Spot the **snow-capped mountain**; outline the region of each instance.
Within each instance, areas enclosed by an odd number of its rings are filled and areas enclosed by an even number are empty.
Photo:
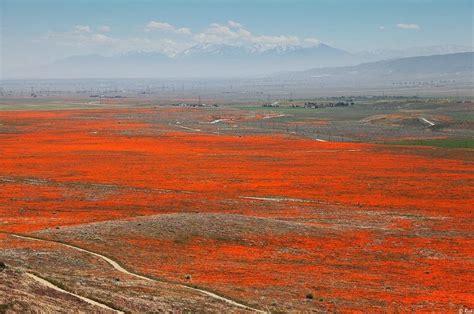
[[[217,56],[228,57],[244,57],[249,55],[253,53],[251,49],[243,46],[235,46],[224,44],[198,44],[181,52],[176,55],[177,58],[186,58],[193,57],[191,58],[202,57],[213,57]]]
[[[75,77],[79,75],[83,77],[195,77],[230,77],[264,75],[277,71],[294,70],[302,70],[315,67],[350,65],[359,62],[358,58],[345,51],[322,43],[312,47],[296,46],[283,46],[271,48],[247,45],[211,44],[199,44],[171,56],[158,52],[131,51],[127,53],[108,57],[99,55],[75,56],[57,61],[34,72],[41,73],[46,77]]]
[[[311,46],[280,46],[271,48],[251,45],[207,44],[196,45],[171,56],[158,52],[133,51],[123,54],[113,56],[85,55],[74,56],[59,60],[40,69],[25,69],[16,71],[19,77],[30,77],[32,73],[40,73],[45,78],[88,78],[122,77],[126,78],[141,77],[223,77],[264,76],[271,73],[290,71],[300,71],[315,68],[350,66],[361,63],[410,56],[439,54],[441,52],[463,51],[470,48],[461,46],[443,46],[421,47],[403,50],[383,50],[367,53],[352,54],[344,50],[332,47],[323,43]]]

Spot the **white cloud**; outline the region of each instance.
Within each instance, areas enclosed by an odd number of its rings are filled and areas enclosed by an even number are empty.
[[[226,36],[237,36],[234,30],[232,30],[227,26],[222,25],[215,23],[213,23],[207,30],[206,32],[209,33]]]
[[[306,38],[302,41],[307,45],[305,46],[317,46],[321,43],[320,42],[318,39],[314,38]]]
[[[228,22],[228,26],[232,28],[242,28],[243,26],[243,25],[237,22],[230,20]]]
[[[74,28],[75,32],[78,33],[90,33],[91,31],[91,30],[90,26],[86,25],[76,25]]]
[[[60,46],[80,48],[90,53],[109,54],[123,53],[131,51],[158,52],[171,56],[175,55],[179,52],[191,47],[193,44],[192,42],[178,41],[165,38],[160,39],[138,38],[118,38],[109,36],[100,32],[100,26],[97,32],[93,32],[91,28],[88,29],[84,28],[78,30],[75,26],[72,31],[66,32],[50,32],[38,40],[41,41],[48,41]]]
[[[408,24],[400,23],[396,25],[398,28],[402,29],[419,30],[420,28],[420,26],[416,24]]]
[[[190,38],[190,44],[224,44],[238,46],[250,46],[259,50],[271,49],[280,46],[302,45],[307,46],[319,45],[319,40],[312,38],[302,40],[295,36],[285,35],[256,35],[244,28],[242,24],[235,21],[229,20],[226,24],[211,23],[204,31],[196,33]],[[158,31],[177,34],[188,35],[192,35],[190,28],[179,28],[169,23],[156,21],[151,21],[143,28],[147,32]]]
[[[191,33],[192,33],[190,28],[182,27],[184,28],[179,28],[174,31],[178,34],[187,35],[191,35]]]
[[[76,30],[72,32],[57,33],[53,32],[48,33],[46,36],[42,37],[43,40],[47,40],[52,41],[58,45],[67,46],[83,46],[106,45],[110,45],[118,42],[119,40],[105,35],[100,33],[94,33],[82,31],[79,32]]]
[[[192,34],[190,29],[185,27],[182,28],[178,28],[171,24],[164,22],[155,21],[151,21],[145,26],[144,31],[147,32],[159,31],[166,32],[170,32],[183,35],[188,35]]]
[[[241,24],[234,21],[228,21],[226,25],[215,23],[210,24],[208,28],[202,32],[196,34],[193,38],[197,43],[206,44],[224,44],[242,46],[250,46],[255,49],[260,50],[264,50],[277,47],[298,46],[314,46],[319,45],[320,41],[315,38],[309,38],[301,39],[297,36],[283,35],[256,35],[244,28]]]
[[[151,21],[146,25],[144,30],[147,32],[156,31],[154,30],[167,31],[172,31],[174,30],[174,26],[171,25],[171,24],[163,22]]]
[[[98,29],[99,32],[106,33],[111,31],[111,28],[109,26],[105,25],[104,26],[100,26]]]
[[[384,30],[385,28],[385,26],[379,26],[380,31],[381,30]]]
[[[100,44],[110,44],[116,42],[116,39],[109,37],[103,34],[92,34],[88,39],[89,42]]]
[[[321,42],[315,38],[301,38],[290,35],[275,35],[255,34],[244,28],[242,24],[234,21],[229,21],[225,24],[213,23],[201,32],[194,33],[188,28],[180,28],[168,23],[155,21],[151,21],[144,27],[146,32],[158,31],[164,34],[158,38],[135,37],[135,38],[115,37],[105,34],[110,31],[110,27],[106,26],[94,27],[94,31],[90,26],[82,25],[77,25],[70,32],[51,32],[41,38],[57,45],[76,47],[80,47],[91,52],[98,53],[109,52],[110,54],[134,51],[161,52],[173,56],[197,44],[222,44],[243,47],[253,51],[263,51],[274,48],[295,46],[308,47],[318,46]]]

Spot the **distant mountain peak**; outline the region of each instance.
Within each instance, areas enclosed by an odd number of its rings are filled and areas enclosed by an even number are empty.
[[[181,57],[192,56],[199,56],[204,55],[213,56],[218,55],[222,56],[231,55],[246,54],[251,53],[251,50],[243,46],[236,45],[222,44],[197,44],[185,50],[177,55]]]
[[[342,51],[322,43],[314,44],[310,46],[300,45],[285,45],[270,47],[258,44],[251,45],[229,44],[213,44],[205,43],[195,45],[185,50],[178,54],[179,56],[204,55],[234,56],[241,55],[243,56],[248,55],[267,55],[271,54],[278,55],[283,55],[299,51],[308,50],[327,50]]]
[[[343,66],[352,66],[360,63],[391,59],[397,59],[395,54],[387,58],[380,57],[385,53],[380,51],[378,55],[373,54],[369,57],[350,53],[323,43],[309,46],[301,45],[284,45],[270,48],[260,45],[246,45],[222,43],[223,44],[198,44],[174,55],[169,55],[162,52],[150,51],[134,51],[112,56],[90,55],[78,55],[62,59],[36,70],[27,68],[16,71],[17,75],[28,78],[30,72],[42,73],[43,77],[50,78],[67,77],[71,78],[90,77],[216,77],[240,77],[269,75],[271,73]],[[451,51],[464,50],[470,48],[454,45],[413,48],[412,52],[403,52],[410,54],[423,53],[431,55],[437,51]],[[364,69],[371,70],[374,66],[355,69],[347,72],[343,71],[347,77],[353,77],[352,72]],[[325,77],[334,72],[321,74]]]

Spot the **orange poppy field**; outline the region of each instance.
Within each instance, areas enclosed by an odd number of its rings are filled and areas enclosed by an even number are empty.
[[[0,111],[0,259],[7,271],[0,272],[0,295],[10,295],[9,307],[17,310],[48,307],[52,311],[60,310],[58,291],[39,292],[40,288],[27,288],[31,273],[69,291],[107,305],[101,309],[71,296],[63,296],[63,304],[98,312],[155,310],[235,312],[259,311],[270,312],[355,312],[451,312],[468,311],[474,309],[474,214],[474,156],[471,149],[459,149],[322,141],[289,133],[261,134],[221,133],[210,129],[215,113],[200,109],[186,109],[187,118],[208,123],[185,126],[174,122],[183,108],[164,107],[46,111]],[[125,269],[144,278],[133,277],[117,270],[104,260],[87,252],[96,253],[114,260]],[[250,118],[232,112],[221,113],[234,124]],[[263,119],[257,112],[251,119]]]

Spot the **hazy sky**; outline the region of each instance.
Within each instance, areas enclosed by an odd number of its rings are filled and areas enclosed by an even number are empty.
[[[1,26],[2,62],[10,66],[45,64],[57,59],[78,54],[97,54],[110,55],[134,50],[160,51],[171,55],[198,43],[235,43],[263,48],[290,45],[315,45],[319,41],[352,52],[379,49],[387,49],[446,44],[473,46],[473,9],[471,0],[400,0],[394,1],[372,0],[299,0],[276,1],[252,0],[237,1],[225,0],[198,0],[149,1],[141,0],[103,0],[99,1],[85,0],[1,0]]]

